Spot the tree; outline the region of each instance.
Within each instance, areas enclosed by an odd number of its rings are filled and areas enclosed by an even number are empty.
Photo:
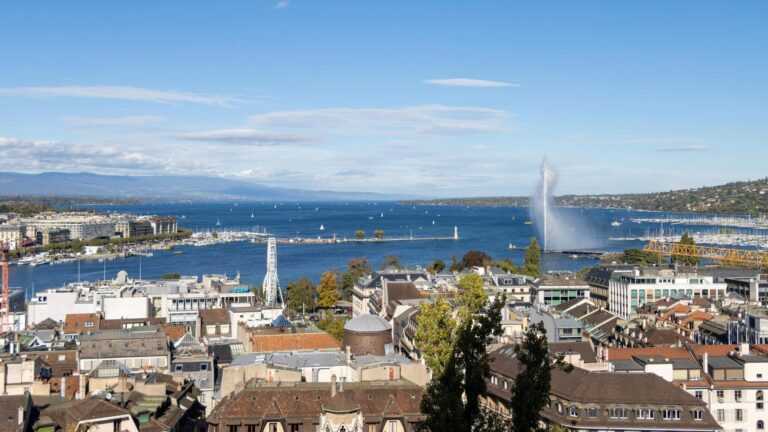
[[[161,276],[161,279],[164,280],[179,280],[181,277],[179,273],[175,272],[173,273],[166,273]]]
[[[523,273],[529,276],[536,278],[540,276],[541,250],[535,237],[532,237],[529,246],[525,250],[525,255],[523,269]]]
[[[343,340],[345,329],[344,331],[344,326],[346,322],[346,318],[332,315],[328,315],[317,323],[317,327],[322,330],[328,333],[333,337],[339,341]]]
[[[461,261],[454,264],[452,267],[453,270],[460,271],[466,268],[479,267],[485,267],[490,265],[493,261],[489,255],[482,251],[476,250],[471,250],[466,252]]]
[[[416,344],[426,365],[430,368],[434,377],[440,377],[444,371],[451,357],[453,341],[453,332],[457,324],[452,315],[452,308],[449,302],[444,299],[438,299],[432,304],[421,303],[420,308],[420,313],[417,318],[417,331],[415,337]]]
[[[355,233],[356,238],[359,239],[363,239],[365,236],[365,231],[361,230],[357,230]]]
[[[658,264],[660,261],[660,256],[656,253],[635,248],[631,248],[624,250],[623,254],[619,256],[619,261],[627,264],[648,265]]]
[[[489,307],[485,308],[486,299],[482,287],[482,278],[477,275],[467,275],[460,282],[462,292],[460,300],[462,304],[458,313],[459,321],[455,329],[451,354],[441,376],[434,378],[428,386],[421,404],[422,411],[427,417],[422,427],[434,432],[447,430],[469,432],[483,420],[479,399],[487,392],[486,379],[490,377],[490,358],[485,347],[501,334],[501,313],[505,300],[503,296],[497,298]]]
[[[364,256],[359,258],[353,258],[348,261],[347,270],[342,274],[341,291],[341,298],[345,300],[351,299],[354,288],[354,284],[359,278],[372,273],[372,269],[370,264]]]
[[[676,254],[672,254],[671,259],[673,263],[677,263],[688,266],[696,266],[700,265],[700,258],[695,256],[688,256]],[[695,246],[695,241],[692,236],[685,232],[681,237],[679,244],[689,246]]]
[[[311,281],[307,278],[303,278],[299,280],[292,282],[287,285],[286,298],[287,307],[296,312],[301,312],[304,310],[313,310],[315,306],[315,290]]]
[[[375,229],[374,234],[375,239],[380,240],[384,237],[384,231],[382,230],[376,230]]]
[[[495,265],[507,272],[515,274],[523,274],[523,269],[519,266],[515,264],[510,258],[506,258],[502,261],[495,262]]]
[[[445,262],[442,259],[438,259],[434,261],[427,267],[427,271],[433,274],[437,274],[444,270],[446,266]]]
[[[380,269],[385,269],[389,267],[394,267],[398,269],[400,269],[401,268],[398,257],[395,255],[386,255],[380,266]]]
[[[320,282],[317,286],[316,289],[318,296],[318,306],[324,308],[329,308],[335,305],[340,299],[338,288],[337,272],[327,271],[322,274]]]
[[[551,376],[553,368],[559,368],[569,373],[573,367],[564,363],[562,354],[553,358],[549,352],[545,328],[543,321],[529,326],[522,343],[515,346],[515,356],[520,364],[520,369],[515,379],[515,383],[512,388],[512,396],[511,405],[513,432],[520,432],[543,431],[540,427],[540,412],[547,403],[551,386]]]

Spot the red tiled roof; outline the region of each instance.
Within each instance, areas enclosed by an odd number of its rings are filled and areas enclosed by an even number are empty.
[[[101,315],[97,313],[82,313],[78,314],[66,314],[63,330],[65,334],[77,334],[83,331],[98,330],[100,327]],[[93,323],[93,325],[86,327],[85,323]]]
[[[170,339],[172,341],[176,341],[185,335],[186,331],[186,326],[182,324],[163,324],[162,326],[165,333]]]
[[[291,333],[264,335],[251,335],[252,352],[266,352],[300,350],[337,349],[341,348],[341,343],[329,334],[324,332],[314,332],[310,333]]]

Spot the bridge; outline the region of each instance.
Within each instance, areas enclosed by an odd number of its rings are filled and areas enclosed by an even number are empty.
[[[684,256],[715,260],[721,261],[729,263],[759,266],[768,266],[768,252],[764,251],[728,248],[702,245],[693,245],[661,241],[659,240],[650,240],[648,244],[644,247],[644,251],[651,252],[666,256]]]

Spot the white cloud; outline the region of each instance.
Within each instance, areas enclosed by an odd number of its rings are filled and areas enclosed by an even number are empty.
[[[656,150],[659,152],[704,152],[709,150],[709,147],[701,145],[686,145],[688,146],[660,148]]]
[[[400,108],[333,108],[276,112],[272,112],[251,117],[250,123],[260,127],[286,129],[310,129],[344,133],[411,133],[431,135],[472,134],[498,132],[508,132],[512,130],[506,121],[512,115],[504,110],[476,107],[458,107],[438,105],[426,105]]]
[[[186,140],[212,142],[239,145],[270,146],[278,145],[301,144],[317,141],[316,137],[301,133],[268,131],[255,129],[224,129],[220,130],[215,130],[185,133],[177,135],[176,138]]]
[[[149,115],[142,116],[134,116],[111,118],[99,118],[77,117],[64,117],[63,120],[70,125],[77,127],[87,128],[98,127],[137,127],[144,126],[148,124],[162,122],[167,120],[165,117]]]
[[[272,9],[282,9],[286,8],[290,5],[290,1],[288,0],[280,0],[274,5]]]
[[[458,87],[490,88],[495,87],[516,87],[520,86],[519,84],[507,83],[507,82],[484,80],[468,78],[452,78],[450,79],[430,79],[423,81],[424,84],[445,86]]]
[[[109,146],[96,146],[68,143],[52,140],[25,140],[7,137],[0,137],[0,158],[10,165],[23,167],[27,170],[44,171],[78,171],[122,173],[136,174],[141,173],[167,171],[172,168],[175,162],[170,160],[148,155],[137,149]]]
[[[142,101],[160,103],[188,103],[219,106],[229,106],[244,102],[229,96],[204,94],[176,91],[158,90],[124,86],[59,86],[57,87],[22,87],[0,88],[0,94],[28,97],[63,97]]]

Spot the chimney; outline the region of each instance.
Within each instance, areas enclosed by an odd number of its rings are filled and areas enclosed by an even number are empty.
[[[85,399],[86,395],[86,390],[87,376],[85,375],[80,375],[79,378],[79,389],[77,397],[79,399]]]
[[[331,396],[332,398],[336,395],[337,389],[336,385],[337,379],[336,374],[332,375],[331,380],[332,387],[331,388]]]
[[[702,357],[702,365],[705,373],[708,373],[708,354],[709,353],[705,352]]]
[[[741,343],[739,347],[739,351],[740,355],[744,356],[745,355],[749,355],[750,350],[750,346],[749,343]]]
[[[351,348],[348,344],[345,348],[345,352],[346,362],[347,364],[351,364]]]

